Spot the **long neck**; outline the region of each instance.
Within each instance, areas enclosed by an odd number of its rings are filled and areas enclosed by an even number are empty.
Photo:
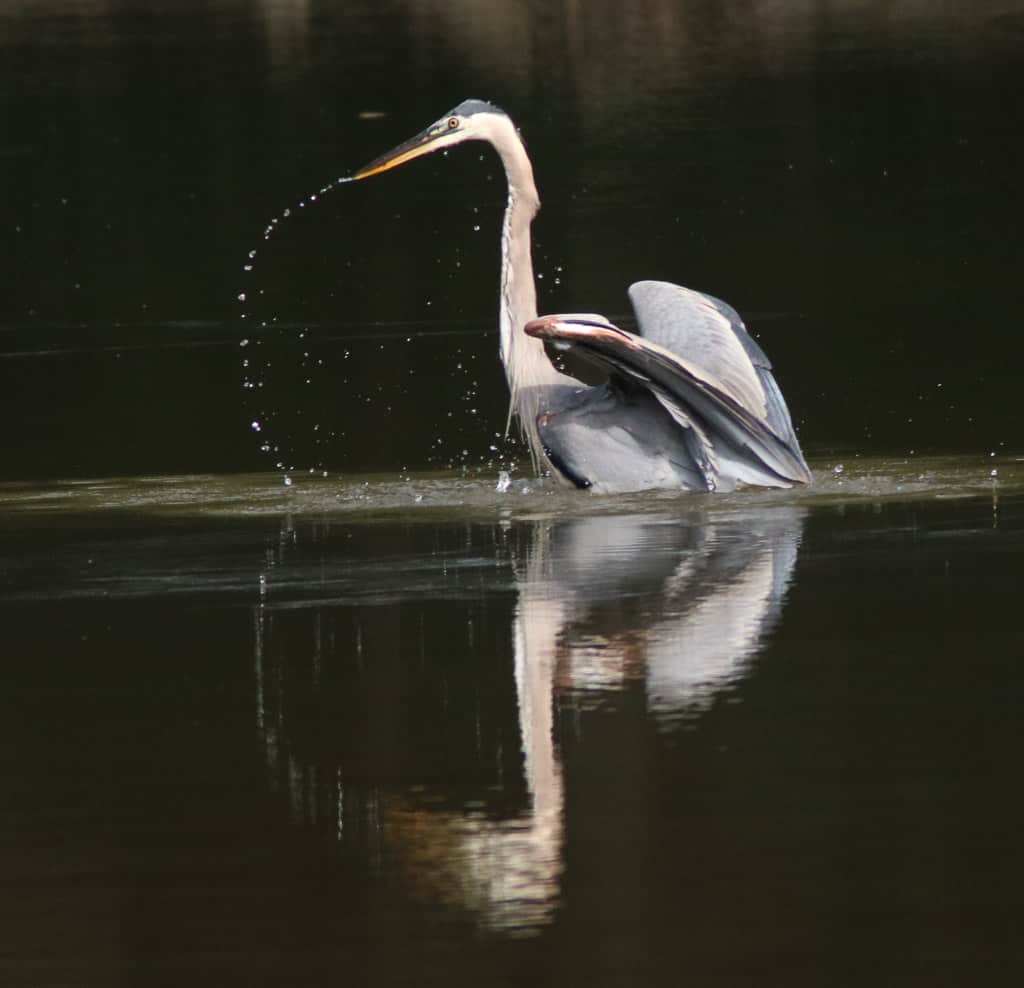
[[[520,138],[510,121],[494,138],[493,142],[504,164],[508,182],[508,201],[504,217],[501,243],[500,350],[511,394],[510,419],[514,415],[529,446],[534,466],[539,469],[547,463],[538,433],[536,418],[542,407],[546,388],[571,381],[556,370],[546,356],[542,342],[524,334],[523,325],[537,316],[536,292],[531,254],[531,224],[540,204],[533,178],[532,168]]]

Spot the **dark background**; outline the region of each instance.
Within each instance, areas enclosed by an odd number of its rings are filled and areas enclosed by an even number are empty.
[[[282,486],[274,476],[3,485],[0,709],[0,982],[13,985],[360,984],[1015,985],[1019,980],[1019,761],[1021,506],[1018,317],[1024,7],[984,3],[714,2],[133,2],[7,2],[0,6],[0,380],[5,444],[0,479],[262,469],[317,463],[332,475],[381,469],[385,482]],[[494,327],[503,175],[487,149],[464,148],[309,202],[308,196],[415,132],[468,95],[495,100],[522,124],[545,202],[536,229],[542,307],[626,316],[625,286],[636,277],[667,277],[731,300],[770,352],[821,481],[808,493],[614,500],[493,493],[506,405]],[[462,891],[476,873],[451,835],[473,820],[515,823],[528,806],[516,683],[520,617],[532,600],[562,671],[551,700],[566,796],[549,921],[510,939],[482,930],[487,910]],[[678,641],[679,661],[737,646],[722,626],[754,633],[741,669],[689,719],[657,724],[647,693],[648,657]],[[778,564],[776,615],[756,631],[758,582],[707,581],[699,546],[748,556],[734,577],[758,572],[758,531],[799,506],[792,574]],[[401,471],[452,465],[491,473],[486,482],[394,482]],[[608,688],[579,686],[571,670],[603,658]],[[551,552],[584,520],[600,522],[577,554]],[[474,863],[500,878],[507,860],[494,847]],[[932,451],[969,454],[960,462],[924,460]],[[853,457],[897,453],[878,469]]]
[[[489,469],[505,423],[506,393],[496,357],[497,229],[505,193],[499,163],[487,148],[464,148],[367,183],[339,188],[308,209],[297,203],[415,132],[465,97],[487,98],[509,110],[526,137],[545,206],[534,230],[541,311],[588,310],[628,319],[625,287],[640,277],[666,278],[724,297],[738,308],[770,354],[810,455],[926,452],[1010,453],[1020,448],[1022,417],[1017,381],[1023,351],[1016,302],[1022,260],[1020,176],[1024,165],[1024,6],[1014,3],[541,3],[267,2],[113,0],[107,3],[7,3],[0,15],[0,170],[5,199],[0,224],[0,374],[5,442],[3,478],[320,467],[345,472],[459,465]],[[295,213],[265,242],[263,228],[289,206]],[[245,370],[241,338],[263,337]]]

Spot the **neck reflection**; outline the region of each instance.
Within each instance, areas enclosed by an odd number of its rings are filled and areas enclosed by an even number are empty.
[[[558,710],[614,708],[623,690],[643,689],[647,717],[668,734],[696,724],[716,699],[738,689],[779,615],[798,552],[803,516],[797,508],[731,513],[648,514],[510,520],[478,539],[470,552],[412,553],[407,558],[347,559],[334,554],[330,530],[282,538],[262,579],[254,635],[257,730],[270,783],[284,795],[295,825],[311,828],[336,851],[357,854],[406,895],[473,919],[486,930],[531,933],[551,923],[559,910],[567,835],[564,772],[558,745]],[[413,643],[393,626],[419,628]],[[480,628],[498,628],[485,642]],[[445,607],[444,622],[431,613]]]

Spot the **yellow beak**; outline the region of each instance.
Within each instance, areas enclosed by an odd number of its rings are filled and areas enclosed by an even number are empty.
[[[438,139],[451,131],[447,128],[435,125],[365,165],[352,176],[353,180],[361,180],[391,169],[416,158],[430,153],[438,148]]]

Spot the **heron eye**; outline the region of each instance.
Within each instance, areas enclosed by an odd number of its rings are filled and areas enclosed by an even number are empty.
[[[456,129],[459,125],[459,119],[456,117],[451,117],[448,121],[448,129]]]

